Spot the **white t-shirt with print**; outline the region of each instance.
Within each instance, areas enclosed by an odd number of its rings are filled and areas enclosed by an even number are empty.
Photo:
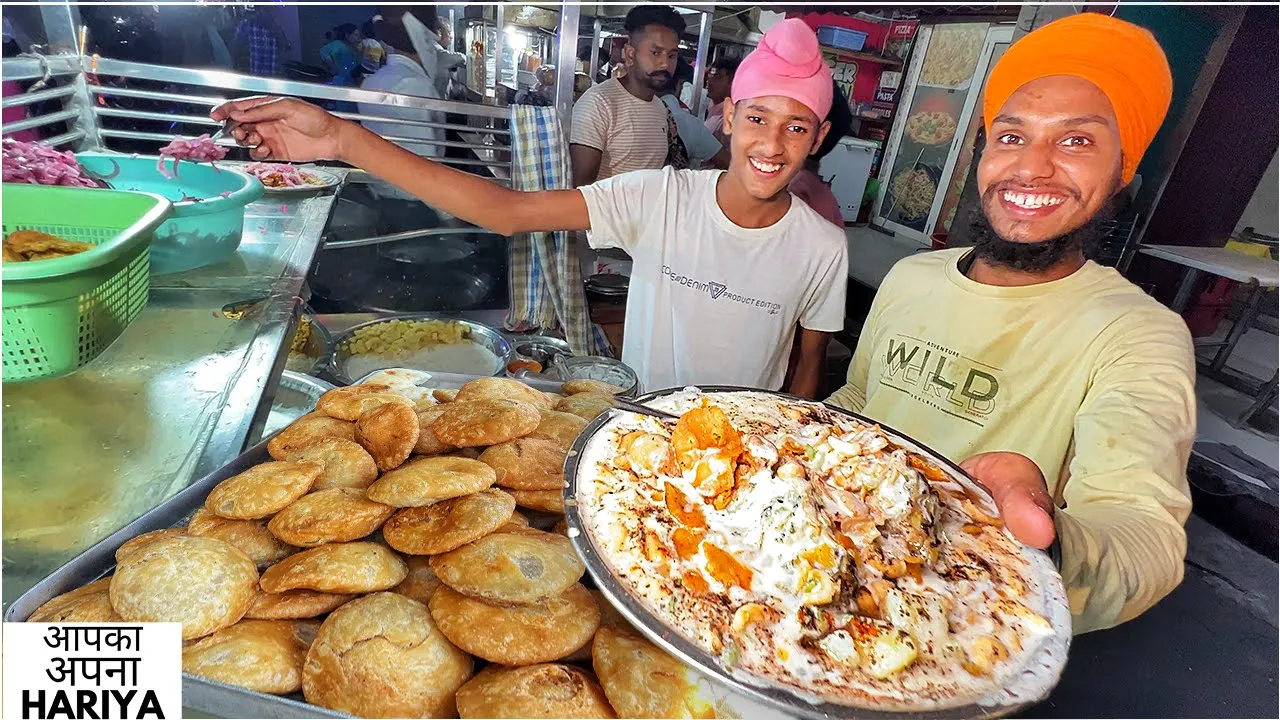
[[[778,390],[784,381],[797,323],[813,331],[834,332],[843,328],[847,282],[847,244],[843,232],[795,197],[786,215],[772,226],[756,229],[740,228],[727,218],[716,202],[716,187],[721,171],[665,169],[627,173],[580,188],[588,206],[591,230],[588,235],[592,248],[619,247],[634,258],[626,313],[623,361],[635,370],[645,391],[699,384],[733,385]]]

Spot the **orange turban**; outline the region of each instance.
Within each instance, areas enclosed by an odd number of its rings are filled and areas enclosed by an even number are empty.
[[[1103,14],[1084,12],[1054,21],[1028,34],[1013,44],[990,72],[983,103],[984,122],[989,133],[992,121],[1015,91],[1031,81],[1050,76],[1072,76],[1086,80],[1098,87],[1109,99],[1117,119],[1122,149],[1122,179],[1125,184],[1132,180],[1138,164],[1164,120],[1171,101],[1172,77],[1166,57],[1153,35],[1144,28]]]

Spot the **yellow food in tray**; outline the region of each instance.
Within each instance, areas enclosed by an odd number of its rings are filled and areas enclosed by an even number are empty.
[[[467,340],[469,330],[466,326],[456,322],[435,320],[396,320],[384,323],[380,323],[356,330],[346,342],[346,349],[355,354],[401,355],[410,353],[431,345],[460,343]]]
[[[3,241],[3,262],[23,262],[68,257],[93,249],[95,245],[88,243],[68,240],[43,232],[32,230],[18,230],[8,234]]]
[[[309,342],[312,331],[311,320],[302,318],[291,342],[290,353],[297,353],[301,354],[305,352]]]

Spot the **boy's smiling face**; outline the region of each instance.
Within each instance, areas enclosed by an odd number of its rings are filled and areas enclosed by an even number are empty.
[[[803,168],[807,156],[818,148],[830,127],[830,123],[819,120],[806,105],[793,99],[780,96],[764,96],[735,102],[733,98],[727,98],[724,116],[724,129],[731,142],[731,159],[729,171],[752,197],[767,201],[785,191],[792,178]]]

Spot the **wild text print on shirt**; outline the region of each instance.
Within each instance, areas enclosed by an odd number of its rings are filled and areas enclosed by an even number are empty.
[[[996,412],[1001,383],[1002,370],[974,359],[934,342],[900,334],[890,336],[882,350],[885,354],[881,384],[908,395],[923,404],[981,427]]]
[[[778,315],[782,308],[780,303],[748,296],[731,291],[726,284],[713,281],[700,281],[690,276],[673,270],[670,265],[662,265],[662,276],[668,281],[701,293],[705,293],[713,300],[723,300],[759,309],[770,315]]]

